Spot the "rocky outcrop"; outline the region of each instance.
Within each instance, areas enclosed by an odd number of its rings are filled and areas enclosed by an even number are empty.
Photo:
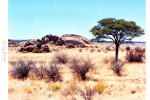
[[[68,44],[69,43],[75,44],[73,45],[84,44],[91,44],[93,43],[84,37],[78,35],[72,34],[66,34],[60,37]]]
[[[50,43],[60,46],[65,45],[66,45],[66,42],[61,38],[55,35],[54,36],[50,34],[48,35],[47,35],[43,37],[40,39],[33,39],[26,41],[24,45],[23,44],[23,48],[22,46],[19,51],[21,52],[26,51],[36,53],[50,52],[48,45],[45,44]]]

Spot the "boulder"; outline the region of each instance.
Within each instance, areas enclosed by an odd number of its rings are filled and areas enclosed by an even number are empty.
[[[60,37],[68,44],[69,43],[75,44],[73,45],[84,44],[93,44],[93,43],[84,37],[80,36],[81,35],[70,34],[66,34]]]
[[[44,52],[49,52],[50,51],[48,46],[44,44],[45,45],[42,45],[40,50]]]

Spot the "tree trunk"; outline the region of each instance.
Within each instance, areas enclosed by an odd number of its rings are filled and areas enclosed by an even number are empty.
[[[118,60],[118,56],[119,46],[120,45],[116,44],[116,63]]]

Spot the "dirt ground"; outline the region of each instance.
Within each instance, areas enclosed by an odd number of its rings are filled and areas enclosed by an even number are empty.
[[[68,64],[62,64],[61,67],[61,72],[62,80],[61,82],[57,82],[47,81],[46,79],[40,80],[35,79],[34,77],[29,77],[25,80],[13,79],[8,73],[8,99],[11,100],[75,100],[71,98],[74,97],[78,100],[85,100],[77,90],[73,87],[77,87],[83,90],[84,90],[85,87],[94,87],[100,82],[104,82],[107,86],[107,87],[100,95],[97,91],[91,100],[146,100],[146,63],[130,63],[126,62],[124,66],[124,71],[121,76],[117,76],[113,71],[108,69],[109,67],[109,63],[104,63],[104,59],[109,59],[112,55],[114,58],[115,54],[114,46],[110,46],[112,50],[108,51],[104,50],[108,46],[102,45],[95,45],[93,44],[91,48],[82,48],[82,52],[78,52],[80,48],[67,49],[61,50],[69,55],[69,57],[75,56],[77,57],[81,56],[85,57],[88,56],[92,59],[92,61],[95,65],[96,70],[90,70],[86,75],[88,79],[88,80],[83,81],[79,80],[78,79],[73,73],[72,74],[68,67]],[[38,62],[45,61],[45,64],[46,63],[50,62],[53,58],[54,54],[55,53],[59,51],[55,51],[48,53],[26,53],[16,52],[16,49],[9,47],[8,54],[8,72],[12,69],[12,65],[11,62],[15,61],[20,58],[29,59],[30,59],[34,60]],[[120,59],[125,61],[126,51],[124,46],[121,46],[119,52],[119,57]],[[56,90],[51,89],[53,84],[58,84],[60,85],[60,89]],[[65,95],[65,94],[70,91],[74,94],[71,95]],[[90,53],[91,49],[94,49],[94,51]],[[97,52],[99,48],[100,52]],[[30,73],[31,75],[32,76],[32,73]]]

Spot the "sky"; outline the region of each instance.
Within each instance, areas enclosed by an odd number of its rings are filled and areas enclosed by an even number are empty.
[[[92,27],[98,24],[97,21],[99,21],[102,19],[106,18],[110,18],[123,19],[127,21],[134,21],[138,25],[145,31],[145,35],[132,39],[135,41],[146,41],[146,0],[8,0],[8,39],[40,39],[44,36],[48,34],[56,35],[60,37],[61,36],[65,34],[75,34],[80,35],[87,38],[88,39],[94,38],[90,31]]]

